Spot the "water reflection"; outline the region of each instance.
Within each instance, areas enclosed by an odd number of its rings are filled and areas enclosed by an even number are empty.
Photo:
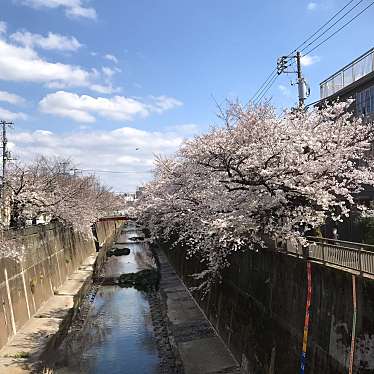
[[[156,373],[158,366],[157,348],[154,343],[152,324],[147,300],[142,293],[132,288],[127,289],[114,286],[101,287],[88,317],[88,322],[84,329],[84,341],[87,345],[82,353],[79,368],[81,372],[92,373],[127,373],[131,374],[148,373]]]
[[[101,286],[88,315],[87,322],[71,346],[69,356],[69,373],[115,374],[124,373],[128,374],[157,373],[159,365],[157,348],[154,340],[152,322],[147,298],[145,294],[132,288],[121,288],[117,286]],[[142,243],[135,243],[125,244],[131,251],[130,255],[117,257],[113,256],[109,258],[105,268],[105,275],[108,276],[137,271],[152,266],[153,262],[149,259],[147,247]],[[131,233],[125,232],[117,242],[128,241],[128,237],[139,236],[143,234],[131,227]]]

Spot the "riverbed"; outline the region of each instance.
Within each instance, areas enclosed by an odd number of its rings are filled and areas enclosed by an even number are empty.
[[[159,357],[152,323],[152,319],[147,294],[132,288],[122,288],[116,285],[106,285],[99,287],[88,313],[84,325],[69,344],[69,352],[65,368],[59,370],[58,373],[79,373],[100,374],[104,373],[117,374],[140,374],[144,373],[151,374],[159,372]],[[133,272],[154,267],[154,262],[146,244],[142,241],[132,241],[131,238],[141,238],[144,233],[133,223],[129,223],[114,244],[116,248],[125,247],[130,249],[130,254],[123,256],[113,256],[107,259],[104,270],[104,277],[117,277],[121,274]]]

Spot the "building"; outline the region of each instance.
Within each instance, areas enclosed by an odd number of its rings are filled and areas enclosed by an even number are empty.
[[[136,199],[139,199],[142,195],[144,191],[144,186],[138,186],[135,193]]]
[[[320,92],[321,102],[330,101],[337,99],[345,100],[349,98],[354,99],[352,110],[359,116],[363,115],[365,118],[374,119],[374,47],[368,51],[320,83]]]
[[[353,99],[351,110],[358,116],[362,116],[367,120],[374,120],[374,47],[348,64],[320,83],[320,95],[321,99],[317,105],[321,107],[321,103],[330,102],[338,99],[342,100]],[[351,213],[350,217],[341,223],[331,223],[324,226],[324,236],[331,237],[332,230],[337,227],[339,239],[370,244],[374,244],[374,220],[370,219],[361,219],[359,215]],[[372,209],[374,208],[374,192],[372,188],[367,188],[356,197]]]

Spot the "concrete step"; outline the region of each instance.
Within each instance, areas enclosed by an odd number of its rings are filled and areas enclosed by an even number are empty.
[[[62,295],[73,296],[77,294],[81,288],[82,286],[91,275],[91,272],[90,272],[86,270],[79,270],[75,272],[64,283],[59,289],[55,291],[55,295]]]
[[[34,318],[60,318],[62,319],[66,317],[67,313],[73,308],[74,304],[74,296],[70,295],[55,295],[48,300],[38,311],[34,316]]]

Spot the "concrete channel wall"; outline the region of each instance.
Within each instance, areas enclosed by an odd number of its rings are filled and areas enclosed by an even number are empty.
[[[96,250],[94,241],[58,223],[34,226],[21,230],[14,234],[18,241],[17,245],[24,246],[24,259],[21,263],[10,259],[0,258],[0,348],[4,346],[7,342],[38,310],[54,293],[56,289],[60,287],[70,274],[74,272],[85,259]],[[97,222],[97,235],[100,243],[104,244],[110,242],[121,222],[111,220]]]
[[[367,374],[374,372],[374,280],[336,268],[313,262],[307,263],[304,259],[281,253],[266,251],[258,253],[251,251],[237,255],[232,261],[232,265],[223,278],[223,282],[215,287],[205,298],[197,300],[211,322],[242,366],[244,372],[253,374],[342,373],[353,373]],[[164,250],[177,271],[186,284],[192,285],[190,274],[201,271],[201,265],[194,259],[186,260],[182,248],[170,250],[168,245],[163,245]],[[310,309],[307,339],[304,338],[304,331],[308,290],[307,268],[310,267]],[[306,341],[305,368],[301,370],[301,360],[303,349],[303,340]]]

